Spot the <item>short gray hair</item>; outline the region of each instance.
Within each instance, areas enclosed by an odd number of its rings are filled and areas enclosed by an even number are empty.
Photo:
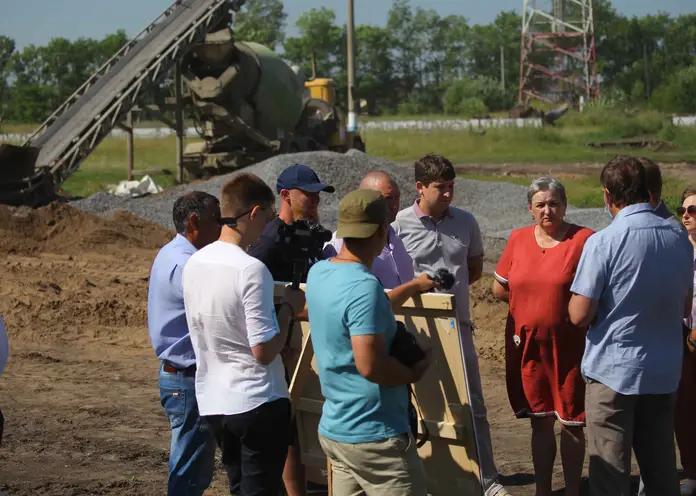
[[[546,176],[535,179],[528,188],[527,196],[528,202],[531,205],[534,195],[540,192],[551,190],[559,193],[563,203],[567,204],[566,192],[564,186],[557,180],[549,176]]]

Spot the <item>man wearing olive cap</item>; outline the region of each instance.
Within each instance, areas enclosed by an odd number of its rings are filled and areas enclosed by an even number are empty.
[[[373,262],[382,251],[387,240],[389,223],[387,202],[379,192],[371,190],[358,190],[350,193],[340,201],[336,236],[343,239],[343,246],[335,257],[317,262],[309,271],[306,293],[312,339],[322,391],[325,401],[319,427],[319,437],[322,448],[331,462],[334,495],[341,496],[361,493],[418,496],[427,495],[426,477],[409,424],[407,384],[419,381],[431,362],[429,349],[425,358],[409,368],[387,353],[398,327],[391,307],[400,305],[415,294],[435,287],[435,283],[424,276],[396,288],[387,296],[382,285],[370,270]]]

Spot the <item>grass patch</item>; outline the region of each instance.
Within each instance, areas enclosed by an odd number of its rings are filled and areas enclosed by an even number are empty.
[[[369,154],[383,157],[398,161],[411,161],[428,152],[436,152],[444,155],[454,162],[465,164],[470,163],[592,163],[605,162],[619,154],[629,154],[645,156],[661,161],[696,161],[696,129],[679,128],[670,150],[657,152],[646,150],[633,150],[625,148],[601,149],[586,146],[587,142],[601,140],[614,140],[616,136],[609,136],[598,129],[580,129],[567,126],[554,128],[515,128],[487,129],[485,135],[478,135],[465,130],[434,130],[426,131],[406,130],[392,131],[370,130],[363,133]]]
[[[115,184],[127,178],[127,143],[125,139],[113,138],[106,138],[80,167],[63,185],[63,190],[74,196],[87,196],[101,190],[106,189],[108,185]],[[134,160],[136,170],[153,169],[162,169],[170,172],[170,174],[160,174],[152,176],[156,183],[165,189],[175,184],[176,172],[176,139],[172,137],[157,139],[135,139]],[[136,175],[134,179],[139,179],[143,175]]]
[[[554,164],[604,163],[618,154],[643,155],[662,162],[696,161],[696,127],[674,127],[665,115],[653,112],[643,112],[629,117],[623,111],[597,108],[582,113],[569,112],[554,127],[530,128],[488,128],[483,135],[466,130],[367,130],[362,133],[369,154],[400,162],[411,162],[428,152],[441,153],[457,164],[548,164],[552,171]],[[79,196],[88,195],[126,178],[127,169],[126,140],[121,138],[107,138],[72,177],[63,185],[67,192]],[[172,175],[157,175],[154,180],[163,187],[173,186],[175,174],[175,137],[154,139],[140,138],[135,140],[135,160],[137,169],[165,169],[172,171]],[[669,143],[668,149],[657,152],[624,148],[600,149],[587,146],[590,141],[610,141],[636,137],[662,140]],[[572,203],[578,206],[603,206],[594,181],[575,178],[573,185]],[[2,124],[0,132],[32,132],[39,126],[35,124]],[[386,116],[373,120],[432,120],[449,118],[442,115],[423,116]],[[675,185],[673,192],[668,181],[665,187],[665,198],[679,198],[683,184]],[[144,121],[137,125],[145,127],[161,127],[158,122]],[[515,178],[503,177],[499,180],[516,182]]]

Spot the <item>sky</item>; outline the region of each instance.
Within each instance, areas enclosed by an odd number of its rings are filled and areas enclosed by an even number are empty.
[[[0,34],[14,39],[19,49],[29,44],[41,45],[56,37],[75,39],[81,37],[101,38],[122,28],[131,36],[138,33],[171,4],[174,0],[0,0]],[[493,20],[500,11],[513,9],[520,12],[523,0],[411,0],[411,5],[435,9],[441,16],[456,14],[466,16],[471,24],[484,24]],[[613,0],[612,4],[622,14],[630,16],[636,15],[640,16],[661,11],[674,15],[696,12],[696,3],[692,0]],[[288,14],[286,33],[290,36],[298,34],[294,24],[300,14],[314,8],[326,6],[335,10],[339,25],[345,22],[347,0],[285,0],[285,9]],[[355,24],[370,24],[385,25],[391,0],[355,0]]]

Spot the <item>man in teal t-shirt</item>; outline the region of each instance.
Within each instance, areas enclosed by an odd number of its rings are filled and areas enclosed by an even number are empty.
[[[341,496],[359,493],[422,496],[427,494],[425,473],[408,422],[408,384],[419,381],[430,363],[430,355],[410,369],[388,354],[389,348],[396,332],[396,321],[391,307],[422,290],[423,281],[416,280],[394,290],[388,297],[379,281],[370,271],[371,264],[382,251],[388,236],[387,202],[377,191],[357,190],[347,195],[339,205],[337,237],[344,239],[344,245],[337,257],[316,263],[308,273],[306,295],[312,339],[322,391],[325,401],[319,428],[320,443],[332,465],[334,495]]]

